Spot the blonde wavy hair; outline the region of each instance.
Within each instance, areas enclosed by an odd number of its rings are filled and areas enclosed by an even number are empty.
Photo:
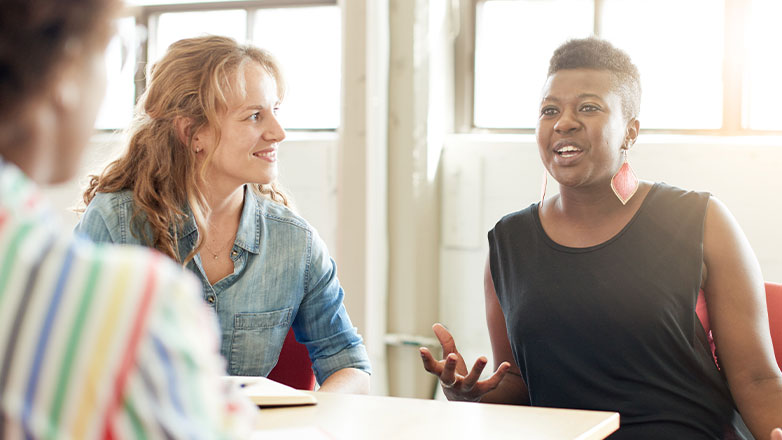
[[[192,143],[194,135],[203,127],[210,127],[215,130],[218,146],[220,138],[219,113],[226,111],[228,99],[237,87],[244,89],[240,81],[232,82],[240,68],[247,62],[258,62],[276,82],[280,100],[284,97],[285,85],[279,65],[272,55],[266,51],[249,45],[241,45],[228,37],[208,36],[181,40],[171,45],[161,60],[152,67],[149,82],[136,107],[134,120],[128,130],[127,148],[120,157],[109,164],[100,175],[91,175],[83,197],[84,204],[88,205],[99,191],[109,193],[128,189],[133,192],[134,208],[131,231],[142,243],[155,248],[184,265],[196,255],[205,243],[206,214],[209,210],[204,194],[200,191],[198,182],[203,180],[216,148],[205,159],[199,168]],[[199,232],[196,244],[184,259],[179,258],[177,233],[189,218],[185,208],[189,208]],[[275,181],[266,185],[253,184],[252,189],[259,195],[286,206],[290,206],[289,198]],[[176,121],[180,118],[188,118],[190,122],[187,143],[183,143],[178,135]]]

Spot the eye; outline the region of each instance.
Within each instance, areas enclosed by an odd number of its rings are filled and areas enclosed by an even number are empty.
[[[273,113],[276,117],[277,116],[280,110],[280,107],[278,106],[273,108]]]
[[[599,109],[601,108],[593,104],[586,104],[581,106],[580,110],[584,112],[593,112],[601,110]]]
[[[546,107],[542,108],[540,112],[541,116],[553,116],[557,114],[558,114],[558,109],[554,107]]]
[[[260,112],[254,112],[247,120],[256,121],[260,120]]]

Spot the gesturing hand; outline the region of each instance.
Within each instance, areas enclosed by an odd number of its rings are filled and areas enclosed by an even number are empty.
[[[489,379],[479,381],[480,376],[487,363],[487,359],[483,356],[479,356],[469,374],[464,360],[457,350],[452,335],[441,324],[437,323],[432,327],[443,349],[444,360],[437,361],[428,349],[423,346],[419,349],[425,369],[430,373],[438,377],[445,395],[449,400],[478,401],[482,396],[496,388],[500,383],[510,367],[509,363],[503,362]]]

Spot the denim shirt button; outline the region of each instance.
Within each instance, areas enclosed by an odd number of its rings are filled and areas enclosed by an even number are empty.
[[[207,298],[207,302],[210,304],[214,304],[215,302],[215,296],[211,295],[210,294]]]
[[[231,254],[233,255],[231,256],[235,256],[234,257],[238,255],[238,251],[235,249],[234,249]]]

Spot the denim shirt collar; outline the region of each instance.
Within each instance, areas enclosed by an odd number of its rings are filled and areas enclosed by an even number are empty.
[[[260,237],[262,216],[261,213],[260,201],[249,185],[244,185],[244,200],[242,213],[234,244],[249,252],[258,254],[260,250]],[[197,227],[192,212],[188,206],[184,210],[187,215],[187,219],[177,235],[179,240],[192,234],[197,231]]]

